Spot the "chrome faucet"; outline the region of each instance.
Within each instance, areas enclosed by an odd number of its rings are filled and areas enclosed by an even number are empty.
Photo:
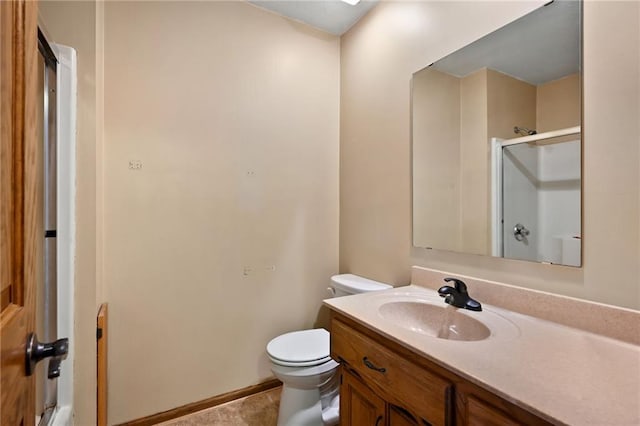
[[[437,292],[440,296],[445,298],[445,302],[457,308],[462,308],[474,311],[483,311],[480,303],[473,299],[468,294],[466,284],[462,281],[458,279],[449,277],[444,279],[445,282],[454,282],[454,287],[446,285],[441,287]]]

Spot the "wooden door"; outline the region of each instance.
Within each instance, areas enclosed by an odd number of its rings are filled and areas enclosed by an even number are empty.
[[[342,371],[340,393],[340,422],[341,426],[382,426],[386,425],[386,415],[385,417],[386,404],[384,400],[378,396],[345,368],[341,367]]]
[[[25,350],[27,335],[34,329],[34,317],[35,287],[42,274],[42,238],[43,234],[42,211],[42,153],[36,136],[37,36],[37,2],[25,0],[0,1],[0,238],[0,425],[34,425],[34,379],[25,375]]]

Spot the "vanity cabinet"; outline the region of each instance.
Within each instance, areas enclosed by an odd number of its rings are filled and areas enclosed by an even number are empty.
[[[435,426],[494,425],[498,426],[523,425],[549,425],[549,423],[526,410],[501,398],[427,359],[412,352],[403,346],[332,310],[331,329],[331,356],[341,363],[340,374],[340,405],[342,426]]]
[[[399,356],[384,345],[334,317],[331,333],[331,355],[342,363],[341,392],[341,411],[344,425],[430,425],[453,425],[453,384],[445,379],[403,357]],[[360,412],[377,413],[373,422],[363,420],[359,421]]]

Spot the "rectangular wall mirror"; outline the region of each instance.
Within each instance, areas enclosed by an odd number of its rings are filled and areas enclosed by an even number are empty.
[[[581,266],[582,237],[581,216],[581,118],[582,112],[581,89],[581,2],[556,0],[415,73],[412,80],[412,150],[413,246],[459,252],[573,266]]]

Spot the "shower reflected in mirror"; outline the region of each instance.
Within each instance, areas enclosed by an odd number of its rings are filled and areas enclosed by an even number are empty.
[[[412,149],[413,245],[419,247],[572,266],[581,266],[582,238],[581,211],[581,121],[582,111],[581,88],[581,3],[574,1],[554,1],[415,73],[412,80]]]

